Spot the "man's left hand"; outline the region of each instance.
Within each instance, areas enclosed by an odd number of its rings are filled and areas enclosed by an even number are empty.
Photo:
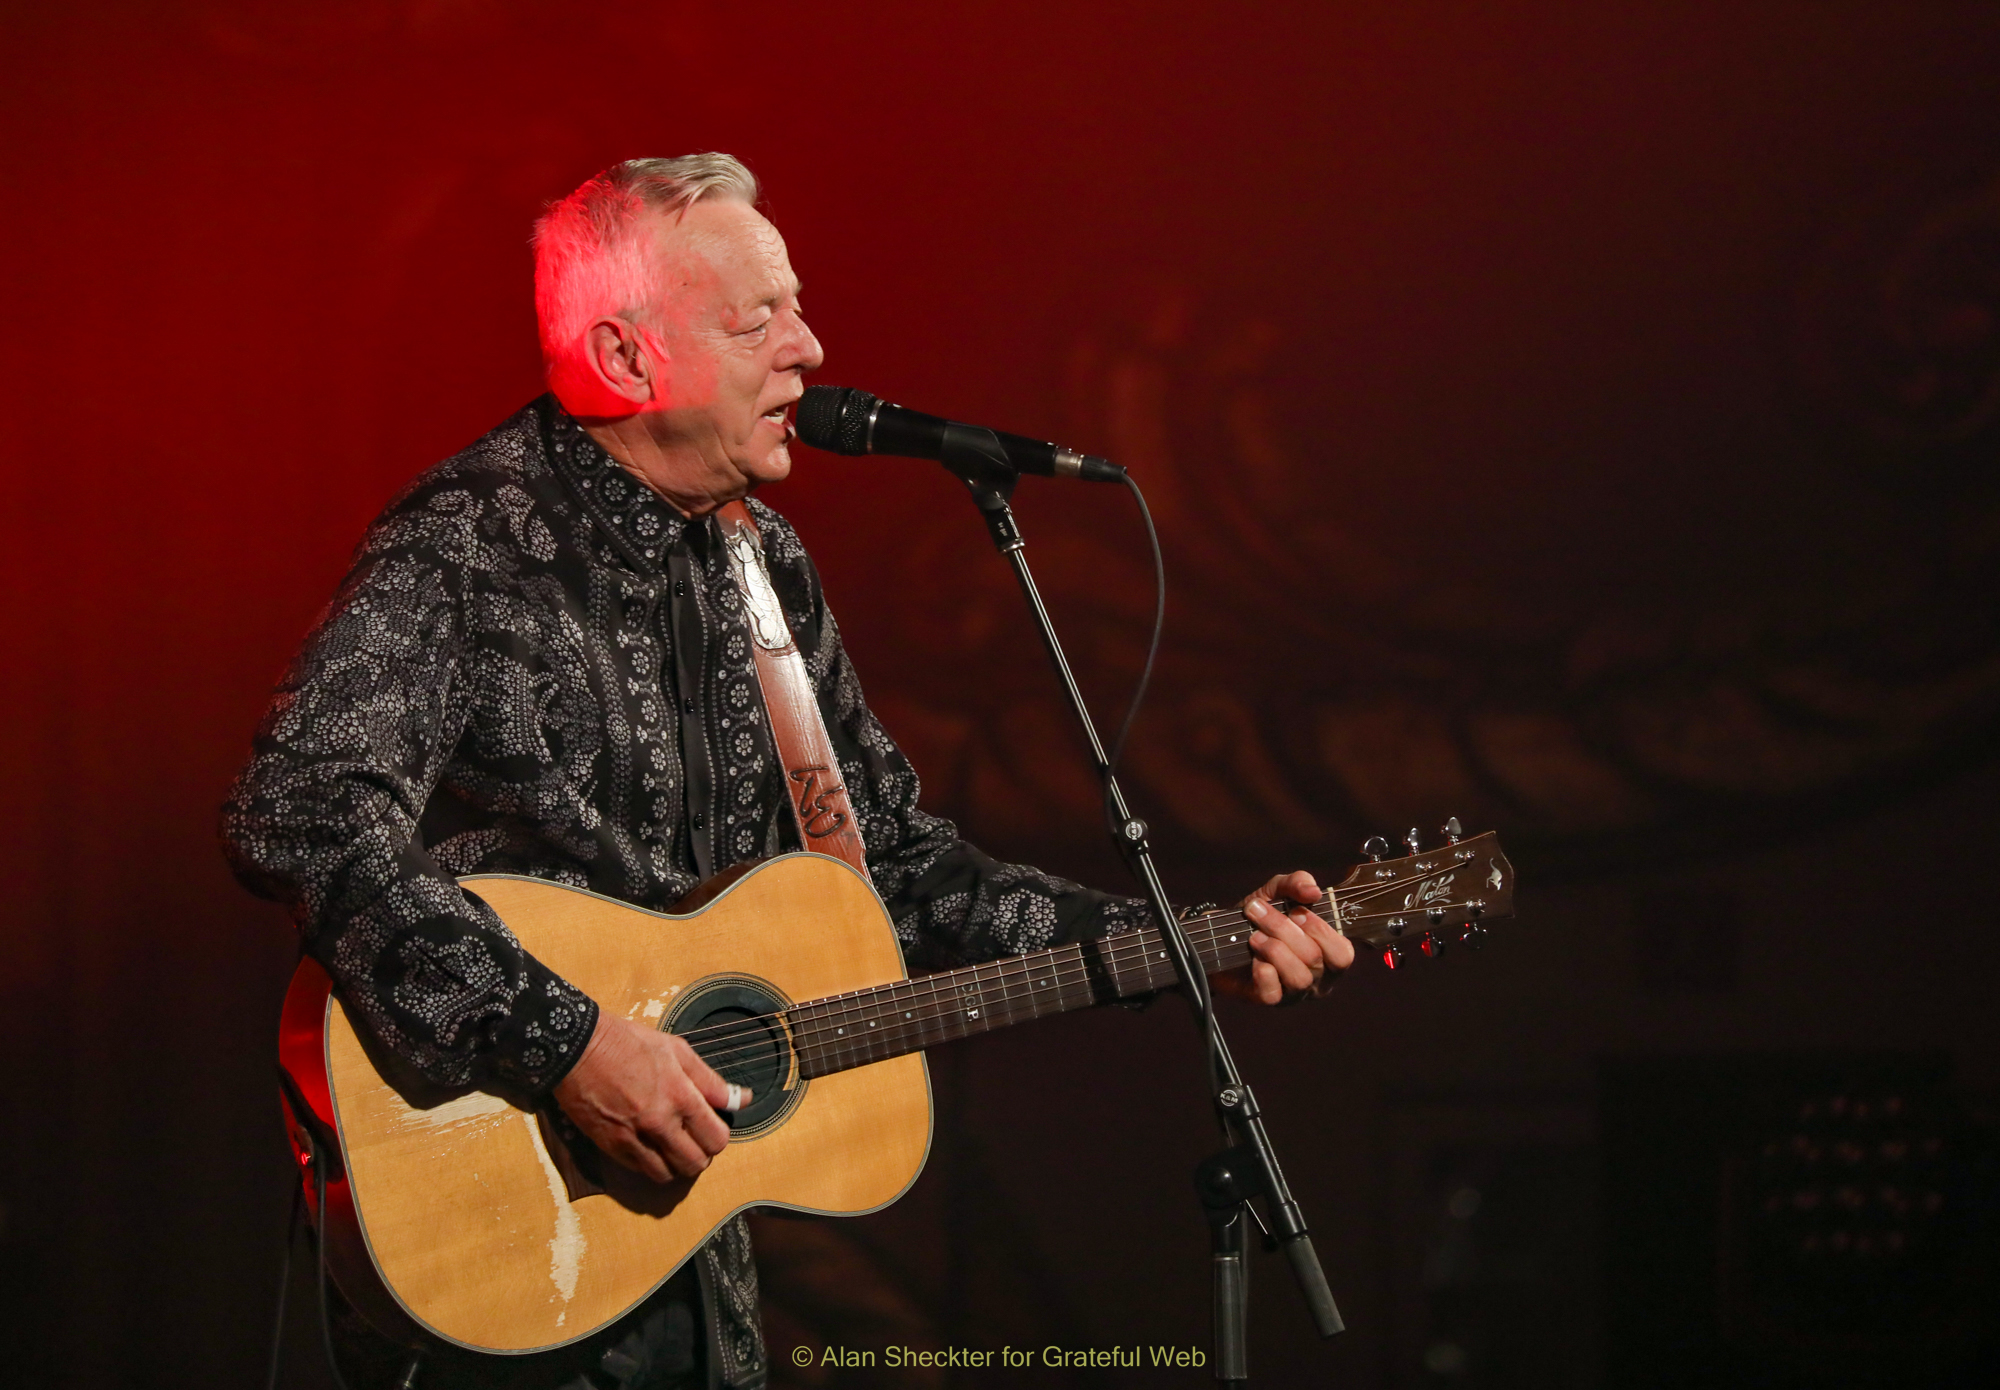
[[[1353,963],[1355,953],[1351,942],[1304,905],[1317,905],[1325,895],[1307,871],[1296,871],[1274,877],[1242,901],[1241,907],[1253,929],[1249,942],[1254,958],[1244,970],[1217,977],[1213,983],[1225,991],[1272,1005],[1318,996]],[[1272,905],[1276,899],[1293,904],[1287,913]]]

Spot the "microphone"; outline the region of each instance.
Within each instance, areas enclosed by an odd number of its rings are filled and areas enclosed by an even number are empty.
[[[1121,482],[1126,470],[1099,456],[1086,455],[1049,443],[952,421],[901,407],[860,389],[818,385],[806,388],[795,415],[799,437],[810,446],[849,457],[870,454],[938,460],[957,471],[968,452],[985,463],[1002,462],[1016,472],[1097,482]]]

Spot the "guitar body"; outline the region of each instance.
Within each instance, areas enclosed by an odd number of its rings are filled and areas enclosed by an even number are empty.
[[[802,1080],[777,1009],[906,978],[888,913],[868,883],[841,860],[793,853],[752,868],[692,913],[662,914],[540,880],[508,875],[472,875],[462,885],[490,904],[529,952],[595,999],[606,1013],[686,1032],[724,1026],[750,1040],[723,1075],[753,1085],[757,1099],[733,1124],[732,1142],[698,1178],[659,1187],[597,1156],[586,1165],[533,1113],[483,1091],[441,1092],[403,1074],[358,1028],[314,961],[299,966],[281,1029],[281,1062],[296,1088],[287,1109],[303,1106],[338,1135],[339,1172],[330,1166],[323,1226],[330,1265],[346,1296],[387,1332],[420,1331],[481,1352],[524,1353],[569,1343],[618,1319],[667,1279],[732,1215],[757,1205],[844,1216],[874,1211],[897,1199],[918,1177],[928,1152],[933,1114],[921,1052]],[[296,1113],[293,1142],[305,1151]]]

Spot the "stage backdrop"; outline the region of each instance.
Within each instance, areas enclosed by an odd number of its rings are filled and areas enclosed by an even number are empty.
[[[1397,1095],[1437,1083],[1552,1087],[1560,1148],[1596,1052],[1892,1042],[1976,1056],[1993,1040],[1964,959],[1906,958],[1898,991],[1871,991],[1872,933],[1962,897],[1949,856],[1893,887],[1853,870],[1871,845],[1981,852],[1999,702],[2000,22],[1990,5],[1520,6],[920,5],[756,9],[681,1],[548,8],[519,0],[197,1],[9,14],[0,60],[6,489],[0,1037],[9,1083],[0,1173],[0,1328],[54,1382],[240,1383],[259,1365],[286,1191],[270,1076],[273,1011],[295,951],[282,918],[229,883],[214,842],[215,810],[273,681],[384,499],[540,391],[526,235],[541,205],[617,158],[724,148],[762,176],[828,356],[821,380],[1112,456],[1145,484],[1167,553],[1170,627],[1128,776],[1181,897],[1223,897],[1298,863],[1338,877],[1362,835],[1461,819],[1504,832],[1544,921],[1600,930],[1577,967],[1549,939],[1443,994],[1348,1002],[1242,1025],[1272,1088],[1359,1331],[1331,1351],[1313,1347],[1273,1265],[1258,1319],[1267,1366],[1379,1384],[1408,1375],[1395,1324]],[[949,1171],[867,1247],[789,1248],[883,1290],[871,1314],[793,1287],[790,1330],[1008,1328],[1105,1344],[1179,1335],[1203,1322],[1199,1231],[1182,1185],[1205,1140],[1187,1029],[1169,1006],[974,1049],[947,1070]],[[990,849],[1119,887],[1079,748],[1006,574],[956,483],[923,463],[841,460],[799,449],[795,478],[767,495],[812,546],[871,697],[924,776],[932,803]],[[1152,602],[1142,534],[1125,495],[1028,480],[1018,507],[1044,587],[1104,721],[1123,709]],[[1955,946],[1990,964],[1987,905]],[[1715,936],[1674,936],[1710,908]],[[1055,1124],[1048,1097],[1092,1113]]]

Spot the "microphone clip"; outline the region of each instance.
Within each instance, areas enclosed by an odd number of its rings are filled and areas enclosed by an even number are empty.
[[[1025,543],[1008,502],[1020,478],[1020,471],[1013,466],[993,430],[953,422],[946,425],[939,462],[965,483],[986,524],[997,550],[1004,555],[1022,549]]]
[[[1012,463],[994,431],[981,427],[952,422],[945,424],[940,460],[944,467],[965,482],[982,512],[989,513],[1006,505],[1019,481],[1020,472]]]

